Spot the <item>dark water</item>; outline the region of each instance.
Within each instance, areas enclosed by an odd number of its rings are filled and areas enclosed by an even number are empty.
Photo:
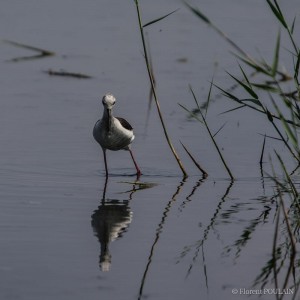
[[[144,63],[134,1],[63,1],[2,1],[0,24],[0,38],[53,51],[55,55],[47,58],[10,60],[35,55],[34,51],[3,42],[0,48],[1,67],[0,78],[0,166],[0,299],[147,299],[249,299],[243,289],[260,291],[275,287],[271,275],[259,277],[271,258],[275,227],[276,202],[272,201],[275,185],[269,178],[262,178],[258,163],[263,139],[258,133],[272,132],[270,125],[251,111],[222,115],[218,114],[233,107],[228,101],[217,97],[218,92],[214,90],[208,120],[214,132],[227,122],[217,139],[237,181],[230,181],[203,127],[190,119],[177,103],[193,108],[194,104],[187,85],[192,84],[201,102],[205,101],[212,76],[224,87],[233,83],[223,70],[238,71],[236,60],[229,54],[230,46],[189,12],[180,1],[155,1],[140,3],[145,23],[178,8],[179,12],[147,29],[159,97],[169,132],[190,177],[183,181],[179,169],[166,144],[154,105],[147,121],[149,84]],[[218,3],[203,0],[198,5],[247,51],[256,54],[257,47],[265,57],[272,57],[278,26],[264,2],[256,1]],[[128,152],[108,152],[110,175],[104,195],[105,180],[102,153],[92,136],[93,125],[102,115],[101,96],[109,90],[117,96],[115,114],[127,118],[135,129],[134,151],[143,173],[142,184],[135,184],[134,168]],[[181,140],[209,173],[208,179],[203,179],[180,145]],[[51,76],[44,72],[50,69],[86,74],[93,78],[85,79]],[[284,158],[286,149],[270,139],[266,146],[266,153],[276,148]],[[282,5],[289,17],[293,18],[295,2]],[[282,287],[289,265],[285,259],[279,279]],[[277,299],[272,291],[265,291],[262,299]],[[265,170],[270,173],[272,167],[266,163]],[[234,288],[238,289],[238,296],[231,294]],[[287,162],[287,167],[293,167],[293,162]],[[286,295],[285,299],[292,299],[292,295]]]

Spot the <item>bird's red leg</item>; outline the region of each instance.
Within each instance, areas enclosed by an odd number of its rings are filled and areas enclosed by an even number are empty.
[[[132,152],[130,148],[129,150],[130,154],[132,158],[134,164],[137,172],[137,179],[140,177],[141,173],[141,172],[136,162]]]

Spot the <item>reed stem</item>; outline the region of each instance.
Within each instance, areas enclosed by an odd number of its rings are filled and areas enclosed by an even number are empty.
[[[184,168],[182,163],[171,141],[166,128],[161,111],[159,102],[157,96],[156,90],[152,73],[151,72],[151,68],[150,63],[148,58],[146,45],[141,17],[139,6],[139,1],[135,0],[139,25],[140,32],[143,46],[144,56],[148,74],[152,90],[158,113],[164,133],[165,137],[170,148],[181,170],[183,174],[183,175],[185,179],[188,175]]]

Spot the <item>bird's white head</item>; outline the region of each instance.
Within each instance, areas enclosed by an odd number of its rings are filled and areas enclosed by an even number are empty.
[[[104,95],[102,99],[103,106],[107,109],[112,109],[112,108],[114,105],[116,101],[115,97],[110,93],[108,93]]]

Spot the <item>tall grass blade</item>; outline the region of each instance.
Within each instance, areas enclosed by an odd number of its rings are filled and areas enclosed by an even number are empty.
[[[272,77],[276,77],[275,76],[277,72],[279,57],[280,41],[280,30],[278,33],[277,40],[276,44],[274,57],[272,67]]]
[[[293,37],[293,24],[292,27],[292,31],[289,27],[283,15],[280,7],[277,1],[278,0],[273,0],[275,5],[275,6],[272,4],[270,0],[267,0],[267,1],[273,12],[277,18],[287,31],[293,46],[296,54],[298,55],[299,53],[299,49],[295,42],[294,38]]]
[[[298,83],[299,68],[300,62],[300,51],[297,57],[297,60],[295,65],[294,78]]]
[[[238,59],[242,61],[247,65],[254,69],[256,72],[265,74],[265,75],[269,76],[271,75],[269,70],[266,69],[259,65],[258,63],[251,59],[252,60],[250,60],[246,58],[242,57],[239,55],[235,53],[233,53]]]
[[[235,108],[225,111],[219,114],[220,115],[228,113],[239,109],[247,107],[247,105],[245,104],[240,106],[239,106]]]
[[[214,138],[208,125],[205,117],[201,111],[200,109],[199,112],[201,116],[203,122],[206,128],[213,143],[218,153],[225,168],[231,179],[231,180],[235,180],[234,179],[233,175],[231,171],[226,163],[226,162]],[[190,90],[197,105],[199,106],[198,101],[192,88],[190,86]],[[211,83],[210,90],[211,90],[213,83],[212,81]],[[209,94],[210,96],[210,93]]]
[[[159,117],[163,130],[166,140],[173,155],[175,159],[183,174],[183,176],[185,179],[188,175],[172,143],[167,131],[160,107],[153,78],[152,73],[151,67],[149,62],[144,32],[143,29],[141,15],[139,7],[139,1],[135,0],[135,2],[137,13],[138,21],[140,32],[143,48],[145,61],[148,75],[153,93],[153,95],[156,105]]]
[[[219,132],[224,128],[227,123],[226,121],[217,131],[213,136],[214,137],[216,137]]]
[[[195,165],[201,172],[205,178],[209,175],[208,174],[200,165],[195,159],[190,152],[182,142],[180,141],[181,144],[184,149],[191,159]]]
[[[272,136],[264,134],[258,133],[259,135],[264,136],[267,138],[279,141],[283,142],[282,141],[282,139],[277,137]]]
[[[276,0],[274,0],[275,5],[272,4],[271,0],[267,0],[267,2],[269,5],[271,9],[276,17],[285,28],[289,28],[288,27],[284,18],[280,9]]]
[[[283,170],[288,183],[289,183],[289,184],[294,195],[294,198],[298,200],[299,194],[290,176],[280,155],[275,151],[275,153],[280,163]]]
[[[197,16],[203,21],[210,26],[232,46],[240,53],[245,57],[246,57],[251,60],[250,56],[235,43],[219,28],[214,24],[210,21],[210,19],[203,14],[198,8],[193,7],[187,3],[185,2],[184,2],[189,9]]]
[[[218,86],[214,84],[214,86],[220,90],[223,94],[223,95],[232,100],[242,105],[236,109],[244,107],[243,106],[243,105],[256,111],[267,115],[268,119],[273,121],[273,118],[278,119],[280,119],[280,117],[270,113],[267,109],[264,109],[262,105],[260,101],[255,99],[240,99]],[[300,124],[297,123],[287,119],[285,121],[289,124],[294,125],[292,126],[300,127]],[[244,102],[251,102],[263,108],[263,109],[260,109],[247,103]],[[256,83],[251,85],[255,85],[256,87]]]
[[[226,73],[231,77],[242,87],[248,92],[246,93],[249,93],[253,98],[258,99],[258,95],[254,92],[252,88],[245,84],[240,80],[238,79],[234,76],[228,72]]]
[[[259,163],[262,169],[262,167],[264,154],[265,146],[266,139],[266,135],[265,133],[262,147],[262,149]]]
[[[263,107],[263,106],[259,100],[255,99],[242,99],[239,101],[243,102],[241,103],[250,102],[258,106]]]
[[[288,143],[285,139],[280,131],[274,121],[273,116],[269,111],[267,108],[264,108],[265,113],[266,113],[269,120],[280,137],[292,155],[299,163],[300,161],[299,157],[295,154]]]
[[[231,99],[241,104],[242,104],[242,103],[239,98],[238,98],[232,94],[227,91],[216,85],[213,85],[217,88],[223,93],[223,95],[230,99]]]
[[[246,74],[240,64],[238,63],[240,69],[243,75],[245,80],[250,88],[252,88],[251,84]]]
[[[202,123],[204,122],[200,119],[199,119],[197,115],[188,109],[184,106],[182,104],[178,103],[178,105],[190,114],[190,116],[194,118],[201,123]]]
[[[143,25],[143,29],[144,28],[148,26],[158,22],[166,18],[179,10],[179,8],[163,16],[149,22]]]
[[[258,108],[248,104],[244,102],[252,102],[257,105],[261,106],[261,102],[255,99],[246,99],[242,100],[238,98],[232,94],[228,92],[216,85],[213,85],[216,87],[221,91],[223,92],[223,95],[230,99],[231,99],[236,102],[242,105],[246,105],[247,107],[262,113],[266,113],[264,111]]]
[[[211,22],[202,12],[201,13],[199,9],[193,7],[186,2],[184,2],[187,7],[196,15],[200,18],[206,23],[210,25],[211,25]]]
[[[282,198],[282,194],[280,191],[279,195],[281,206],[283,211],[286,224],[287,228],[291,243],[292,247],[292,256],[294,256],[296,252],[296,243],[295,238],[293,234],[289,220],[289,218],[287,212],[285,208],[284,202]]]
[[[206,118],[208,110],[211,97],[212,86],[213,82],[213,77],[210,85],[210,86],[208,95],[206,103],[206,105],[205,118]],[[200,109],[199,106],[198,101],[197,104],[199,109]]]
[[[291,34],[295,33],[294,32],[295,24],[296,20],[296,16],[295,15],[291,28]]]
[[[274,274],[275,288],[278,289],[278,279],[277,272],[278,274],[277,267],[277,257],[278,257],[276,248],[278,235],[278,231],[280,218],[280,208],[277,213],[276,221],[275,226],[274,236],[273,241],[272,253],[272,257],[274,262],[274,268],[273,266]]]
[[[264,84],[252,83],[253,86],[257,88],[265,91],[274,93],[278,93],[280,92],[279,89],[272,86],[268,84]]]
[[[148,100],[148,106],[146,118],[145,127],[145,134],[148,127],[150,115],[151,110],[153,101],[153,90],[151,84],[150,86]],[[148,50],[148,56],[150,71],[153,81],[154,86],[156,89],[156,80],[154,75],[152,59],[150,45],[148,37],[148,35],[146,35],[147,39],[146,42],[147,42],[146,46]]]
[[[298,153],[298,141],[296,136],[291,129],[286,120],[282,114],[279,108],[273,98],[271,96],[271,100],[274,106],[281,121],[286,132],[288,136],[291,140],[293,144],[294,147],[297,151]]]

